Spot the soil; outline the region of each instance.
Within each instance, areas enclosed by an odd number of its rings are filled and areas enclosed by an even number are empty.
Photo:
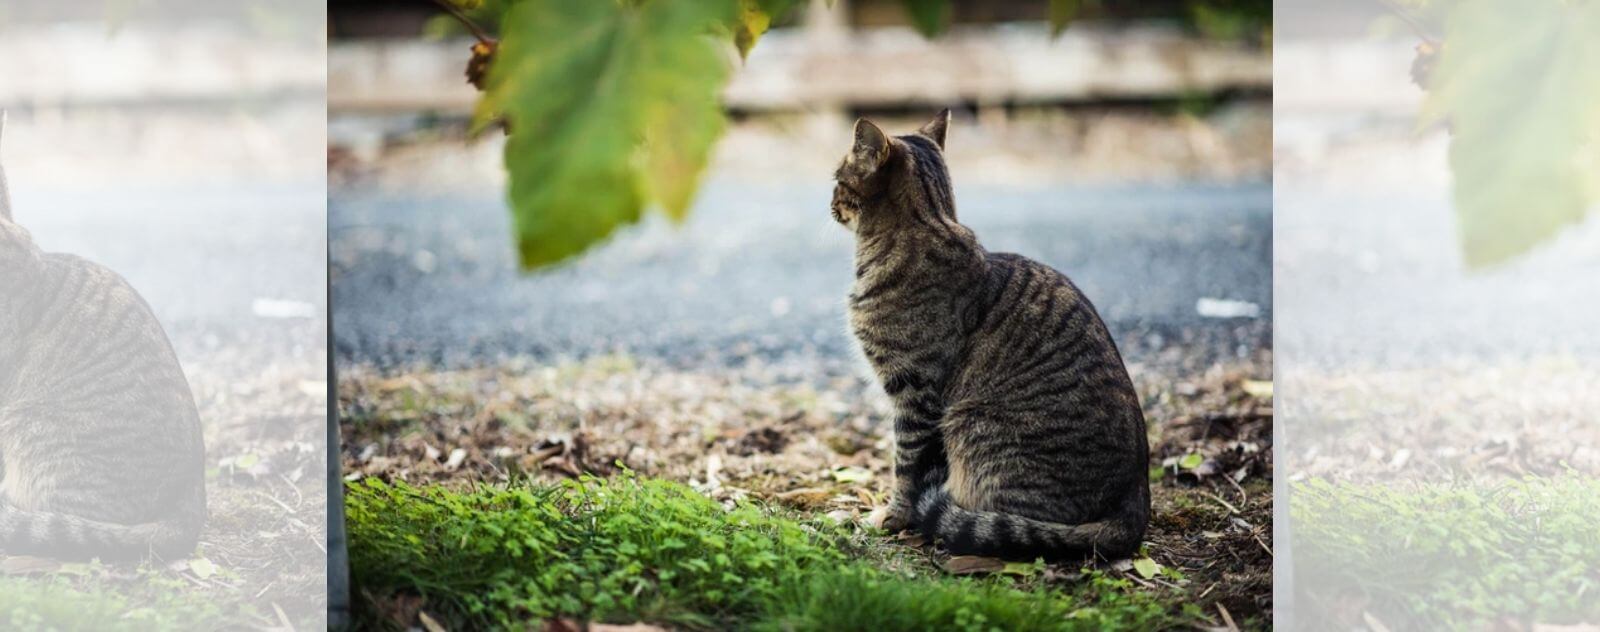
[[[371,476],[459,486],[524,478],[552,482],[582,474],[609,475],[624,467],[644,475],[682,481],[718,500],[750,499],[862,522],[882,501],[891,477],[886,401],[875,384],[859,377],[837,377],[820,384],[798,383],[763,374],[759,367],[690,372],[613,355],[566,363],[506,362],[488,368],[381,372],[360,366],[341,369],[339,392],[346,480]],[[1131,368],[1143,399],[1150,432],[1154,512],[1146,543],[1149,558],[1182,574],[1142,578],[1127,560],[1096,562],[1151,589],[1177,591],[1176,604],[1193,603],[1217,625],[1266,626],[1270,623],[1272,555],[1272,398],[1269,355],[1174,379],[1174,371],[1136,365]],[[918,547],[915,557],[952,570],[948,556],[916,537],[884,538],[883,547]],[[1054,566],[1046,576],[1075,577],[1074,569]]]

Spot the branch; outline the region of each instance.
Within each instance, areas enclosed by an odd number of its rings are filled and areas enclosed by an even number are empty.
[[[495,44],[496,40],[457,7],[452,4],[447,0],[434,0],[434,3],[442,8],[468,29],[475,38],[484,44],[491,45]]]

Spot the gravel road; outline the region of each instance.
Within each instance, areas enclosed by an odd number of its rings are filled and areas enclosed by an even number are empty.
[[[205,371],[222,380],[258,376],[264,365],[315,366],[323,351],[325,303],[325,223],[318,185],[301,185],[119,187],[67,190],[34,187],[17,191],[17,221],[27,227],[43,250],[80,255],[118,272],[144,297],[162,323],[190,374]]]
[[[843,322],[843,301],[851,275],[852,237],[827,217],[828,185],[760,185],[736,177],[713,177],[705,184],[690,220],[681,227],[653,218],[563,268],[528,275],[515,270],[507,212],[498,189],[431,191],[425,195],[358,185],[333,189],[329,201],[336,356],[341,362],[387,367],[481,365],[520,355],[547,358],[622,352],[687,368],[761,363],[795,379],[853,370],[849,340]],[[962,186],[956,183],[961,215],[990,250],[1019,252],[1042,260],[1069,274],[1098,306],[1130,360],[1175,362],[1194,366],[1271,349],[1271,198],[1269,185],[1049,188]],[[1256,317],[1211,318],[1196,312],[1201,298],[1248,302],[1260,310]]]

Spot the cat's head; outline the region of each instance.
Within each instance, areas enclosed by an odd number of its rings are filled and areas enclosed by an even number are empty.
[[[942,154],[951,113],[947,108],[912,134],[891,137],[875,124],[863,118],[856,121],[851,146],[835,173],[836,184],[830,209],[834,219],[853,231],[858,231],[862,214],[877,211],[886,213],[891,206],[886,200],[900,177],[919,177],[918,158],[922,156],[924,162],[937,162],[936,168],[942,173],[944,168]]]

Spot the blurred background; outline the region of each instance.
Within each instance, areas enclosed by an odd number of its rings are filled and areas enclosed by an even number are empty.
[[[469,142],[463,134],[478,92],[463,79],[471,41],[431,4],[341,0],[330,4],[330,205],[338,358],[377,366],[474,365],[520,354],[549,357],[629,351],[687,366],[760,361],[792,379],[848,372],[841,303],[848,281],[852,238],[827,218],[832,169],[844,152],[854,116],[869,116],[894,133],[909,132],[944,106],[956,110],[948,152],[962,215],[992,250],[1016,250],[1058,266],[1085,286],[1135,359],[1153,361],[1164,349],[1198,367],[1215,359],[1253,363],[1270,347],[1270,200],[1271,70],[1269,12],[1211,11],[1208,3],[1089,3],[1060,37],[1050,37],[1046,1],[954,2],[951,32],[931,40],[914,32],[899,2],[844,1],[806,5],[761,38],[745,63],[738,62],[723,101],[732,117],[686,224],[676,228],[654,216],[562,269],[527,275],[516,272],[498,133]]]
[[[1277,538],[1278,623],[1298,629],[1539,629],[1543,626],[1593,627],[1600,617],[1591,593],[1600,576],[1600,548],[1592,536],[1594,477],[1600,470],[1600,430],[1592,413],[1600,403],[1600,340],[1593,325],[1600,316],[1600,223],[1591,210],[1514,257],[1489,265],[1473,264],[1464,224],[1482,183],[1510,192],[1512,203],[1491,207],[1513,229],[1540,222],[1551,184],[1528,184],[1509,163],[1491,174],[1464,175],[1456,169],[1479,156],[1534,156],[1537,170],[1554,173],[1537,155],[1561,156],[1554,139],[1583,139],[1586,131],[1562,119],[1569,102],[1600,115],[1586,71],[1562,80],[1561,70],[1593,66],[1598,50],[1570,44],[1594,40],[1594,5],[1536,2],[1518,6],[1518,15],[1484,21],[1485,11],[1508,10],[1492,2],[1326,3],[1294,0],[1275,3],[1275,264],[1279,439],[1280,518]],[[1473,69],[1453,76],[1462,85],[1485,81],[1484,92],[1511,97],[1500,103],[1458,88],[1442,122],[1425,119],[1439,88],[1429,74],[1452,49],[1481,55]],[[1473,128],[1510,131],[1494,143],[1473,145]],[[1499,67],[1542,88],[1483,74]],[[1488,119],[1463,119],[1481,105],[1496,108]],[[1549,137],[1521,125],[1532,120],[1553,126]]]
[[[8,567],[0,584],[0,618],[64,629],[321,626],[325,615],[323,433],[326,403],[325,232],[325,6],[308,0],[277,2],[162,0],[32,2],[0,1],[0,105],[9,115],[0,148],[12,192],[15,218],[45,251],[76,254],[119,272],[145,298],[170,336],[197,399],[206,439],[211,519],[195,558],[163,568]]]

